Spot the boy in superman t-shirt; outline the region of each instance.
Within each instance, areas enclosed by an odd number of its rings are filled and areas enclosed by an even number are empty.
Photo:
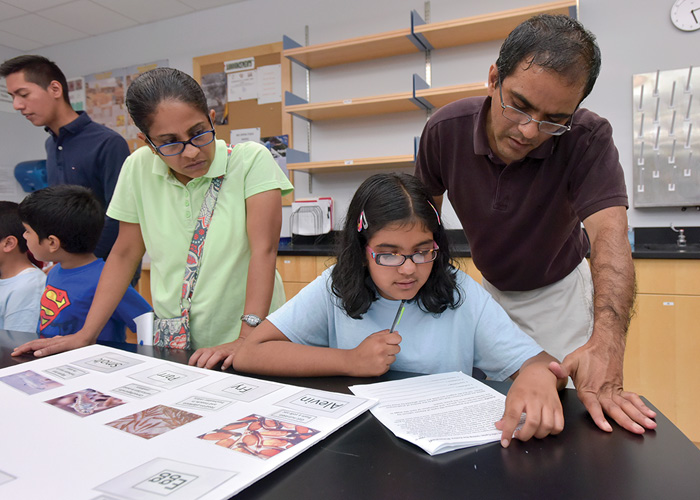
[[[55,266],[49,271],[44,292],[41,298],[41,309],[37,332],[42,338],[75,333],[82,327],[91,304],[105,262],[93,254],[101,233],[104,222],[104,209],[88,188],[72,185],[59,185],[36,191],[28,195],[19,205],[19,214],[25,229],[24,237],[30,250],[37,259],[55,262]],[[135,318],[152,310],[151,306],[130,285],[118,306],[98,337],[102,341],[125,341],[126,327],[136,332]]]

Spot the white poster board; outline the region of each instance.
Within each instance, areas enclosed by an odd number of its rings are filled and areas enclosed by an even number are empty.
[[[0,369],[1,426],[3,433],[0,457],[0,498],[63,498],[80,499],[115,498],[139,500],[224,499],[233,495],[306,450],[374,405],[376,401],[349,395],[292,386],[178,364],[96,345]]]

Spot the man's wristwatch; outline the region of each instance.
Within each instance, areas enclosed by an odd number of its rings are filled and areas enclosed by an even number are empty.
[[[241,321],[252,327],[256,327],[257,326],[263,321],[261,318],[254,314],[243,314],[240,318]]]

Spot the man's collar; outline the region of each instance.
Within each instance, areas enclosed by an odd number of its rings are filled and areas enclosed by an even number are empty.
[[[59,136],[68,133],[74,135],[78,134],[84,128],[92,121],[85,111],[77,111],[78,117],[71,122],[65,125],[59,129]],[[54,137],[56,137],[52,130],[48,127],[43,128]]]

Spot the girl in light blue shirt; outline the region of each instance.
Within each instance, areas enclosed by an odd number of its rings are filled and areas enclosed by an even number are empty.
[[[488,293],[466,275],[452,266],[445,229],[427,191],[417,178],[409,175],[392,173],[372,175],[359,187],[350,204],[341,238],[336,265],[326,271],[253,331],[236,353],[232,361],[236,370],[271,375],[298,376],[321,376],[340,375],[364,377],[381,375],[390,369],[428,374],[455,371],[470,373],[475,366],[497,381],[511,377],[515,380],[508,394],[504,418],[496,426],[503,430],[502,444],[507,447],[523,411],[527,413],[526,423],[514,436],[522,440],[561,432],[564,422],[557,387],[563,387],[565,380],[558,380],[547,366],[556,361],[515,325]],[[392,330],[392,322],[400,316],[400,325]]]

